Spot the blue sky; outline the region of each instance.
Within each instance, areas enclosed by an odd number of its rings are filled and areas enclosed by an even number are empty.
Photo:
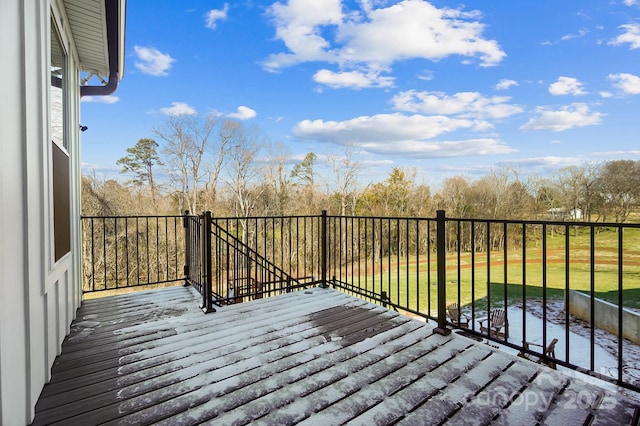
[[[127,2],[125,74],[114,96],[82,99],[81,122],[90,129],[82,134],[83,170],[108,178],[120,178],[116,161],[141,138],[153,137],[152,129],[163,124],[171,114],[211,114],[235,118],[260,128],[272,144],[283,144],[292,164],[301,161],[308,152],[316,152],[320,169],[327,155],[343,155],[347,146],[362,165],[361,183],[385,179],[392,166],[415,168],[425,183],[435,186],[446,176],[461,175],[473,179],[504,165],[517,168],[522,175],[549,175],[560,167],[617,159],[640,159],[640,0],[580,0],[488,1],[465,4],[446,1],[314,0],[218,2],[204,1],[135,0]]]

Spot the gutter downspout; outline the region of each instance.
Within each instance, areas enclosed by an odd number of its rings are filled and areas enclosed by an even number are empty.
[[[80,97],[89,96],[97,96],[110,95],[117,89],[120,78],[119,73],[119,18],[120,14],[119,7],[119,0],[105,0],[105,8],[107,32],[109,59],[109,78],[107,84],[102,86],[81,86]]]

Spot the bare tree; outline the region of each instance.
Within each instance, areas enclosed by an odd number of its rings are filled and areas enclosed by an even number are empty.
[[[616,160],[605,163],[602,168],[600,177],[599,188],[604,198],[605,208],[613,212],[616,222],[624,222],[633,209],[637,206],[640,199],[640,162],[631,160]]]
[[[291,203],[293,184],[287,165],[288,155],[284,146],[277,144],[274,148],[272,145],[272,151],[266,160],[264,170],[264,181],[261,186],[263,186],[262,197],[262,205],[258,214],[271,215],[284,215],[293,213]]]
[[[358,192],[357,194],[358,177],[361,169],[361,163],[354,159],[354,153],[352,147],[347,147],[344,152],[344,156],[329,155],[328,160],[331,167],[333,182],[327,185],[329,192],[334,192],[340,200],[340,215],[344,216],[348,214],[353,215],[355,212]]]
[[[229,143],[229,136],[228,127],[232,124],[228,121],[223,122],[218,128],[218,135],[215,155],[213,161],[207,168],[209,177],[207,182],[205,202],[205,210],[213,210],[214,206],[216,206],[218,185],[220,177],[225,161],[227,147]]]
[[[518,170],[509,166],[505,166],[499,168],[493,169],[489,175],[482,177],[471,184],[468,194],[468,198],[474,211],[472,214],[477,216],[479,214],[487,218],[518,218],[529,217],[534,210],[533,206],[534,200],[524,183],[520,180]]]
[[[468,196],[470,185],[466,178],[459,176],[454,176],[445,179],[442,184],[442,189],[434,195],[434,200],[437,208],[446,210],[448,216],[464,218],[469,216],[472,207]]]
[[[200,199],[200,190],[207,182],[208,175],[205,171],[205,154],[212,144],[211,137],[213,130],[219,123],[218,119],[212,115],[202,116],[195,114],[191,115],[176,115],[170,116],[166,123],[154,129],[154,133],[165,141],[164,152],[170,180],[177,186],[175,193],[180,213],[185,209],[195,212],[204,205]],[[218,161],[222,161],[219,156]]]
[[[581,166],[572,166],[563,168],[558,171],[553,180],[554,187],[559,199],[559,207],[571,208],[575,219],[577,217],[576,212],[580,210],[584,211],[586,220],[591,220],[594,207],[600,204],[601,194],[596,187],[604,181],[600,177],[600,169],[596,164],[591,163]]]
[[[246,129],[240,122],[228,121],[224,125],[227,151],[228,166],[226,182],[233,199],[232,207],[235,215],[239,217],[246,217],[251,214],[256,200],[255,190],[258,186],[260,171],[256,164],[256,158],[262,147],[261,133],[256,129]]]

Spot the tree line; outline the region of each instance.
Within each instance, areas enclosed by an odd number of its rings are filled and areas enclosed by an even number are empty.
[[[604,161],[562,168],[550,176],[521,178],[519,171],[512,167],[498,168],[475,180],[463,175],[445,178],[436,192],[419,180],[415,169],[394,167],[382,182],[361,182],[362,163],[352,147],[346,146],[338,153],[321,159],[311,151],[300,161],[292,162],[284,147],[270,143],[260,130],[237,121],[209,115],[180,115],[171,117],[153,131],[154,138],[141,138],[117,161],[128,180],[116,179],[103,180],[91,175],[82,177],[83,215],[181,214],[186,210],[196,214],[207,210],[220,217],[276,216],[317,214],[324,209],[335,216],[433,217],[437,209],[445,209],[448,217],[496,219],[551,219],[622,222],[629,221],[640,200],[640,162],[631,160]]]

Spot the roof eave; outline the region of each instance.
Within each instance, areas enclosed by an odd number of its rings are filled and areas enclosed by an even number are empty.
[[[124,72],[124,52],[125,30],[125,18],[126,0],[104,0],[105,11],[106,41],[106,46],[108,58],[108,80],[106,85],[81,86],[81,96],[97,96],[110,95],[116,90]]]

